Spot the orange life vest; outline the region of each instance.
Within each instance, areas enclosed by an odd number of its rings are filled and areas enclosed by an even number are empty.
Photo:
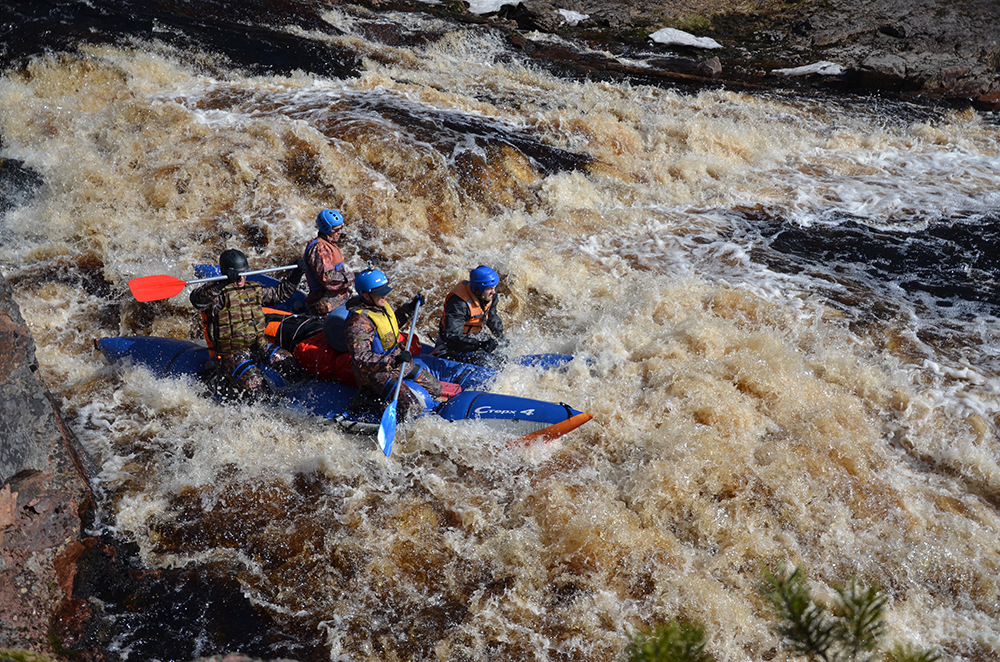
[[[447,296],[445,302],[446,307],[448,302],[451,298],[456,296],[460,298],[468,305],[470,313],[470,317],[466,320],[463,331],[467,334],[472,334],[480,332],[484,327],[486,315],[492,307],[495,300],[491,300],[484,308],[478,298],[473,294],[469,285],[469,281],[465,280],[458,284]],[[443,329],[445,322],[445,313],[442,313],[441,324]]]

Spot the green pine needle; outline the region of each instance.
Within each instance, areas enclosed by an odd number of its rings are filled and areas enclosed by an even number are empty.
[[[880,587],[874,586],[867,589],[858,586],[855,577],[844,587],[835,587],[840,597],[840,602],[833,611],[838,619],[835,628],[835,633],[840,642],[846,659],[855,662],[869,662],[876,657],[872,653],[877,647],[880,639],[886,631],[884,615],[885,598],[880,595]]]
[[[705,631],[702,625],[676,620],[660,625],[651,633],[641,633],[636,636],[626,652],[629,662],[714,662],[714,656],[705,651]]]

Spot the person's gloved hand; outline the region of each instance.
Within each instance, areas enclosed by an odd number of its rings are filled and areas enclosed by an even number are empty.
[[[241,277],[239,270],[235,268],[230,268],[226,270],[225,275],[227,278],[229,283],[235,283],[239,281]]]
[[[417,293],[413,298],[410,303],[415,309],[417,303],[423,306],[425,302],[425,299],[422,293]]]
[[[299,257],[295,263],[296,267],[291,272],[288,278],[289,281],[298,286],[305,272],[306,264],[303,257]]]
[[[403,350],[394,358],[394,365],[399,365],[412,362],[413,360],[412,354],[407,350]]]
[[[487,337],[482,343],[482,349],[489,353],[493,352],[498,348],[498,343],[496,339],[491,337]]]

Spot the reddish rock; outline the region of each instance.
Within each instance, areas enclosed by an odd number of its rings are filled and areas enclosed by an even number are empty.
[[[93,631],[99,622],[99,617],[96,613],[93,605],[87,600],[70,598],[61,602],[57,607],[53,615],[53,635],[57,638],[64,649],[73,651],[73,659],[88,662],[103,662],[105,658],[103,653],[88,645],[93,636]]]
[[[70,600],[81,535],[81,515],[91,507],[92,499],[86,475],[90,462],[74,436],[63,423],[52,397],[33,372],[37,369],[33,341],[13,297],[9,284],[0,276],[0,648],[19,648],[53,656],[51,622],[64,600]]]
[[[64,551],[54,561],[54,567],[60,587],[66,595],[72,595],[73,589],[73,582],[77,573],[77,562],[82,554],[87,549],[87,545],[82,541],[77,540],[67,545]]]
[[[976,109],[991,112],[996,112],[1000,111],[1000,90],[995,90],[993,91],[982,94],[975,98],[973,104]]]

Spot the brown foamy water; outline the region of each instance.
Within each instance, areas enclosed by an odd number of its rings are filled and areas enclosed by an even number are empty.
[[[920,340],[921,320],[885,321],[899,344],[854,327],[804,280],[766,270],[732,236],[733,210],[758,209],[809,224],[834,207],[882,225],[904,225],[987,202],[983,192],[997,187],[998,128],[969,113],[944,114],[940,122],[889,121],[864,106],[718,91],[693,95],[623,84],[566,82],[506,60],[500,45],[475,32],[454,32],[421,48],[375,46],[349,30],[343,39],[371,57],[357,80],[246,76],[155,44],[41,58],[0,80],[3,152],[41,173],[44,183],[32,201],[3,219],[1,265],[38,345],[41,377],[62,400],[71,424],[101,466],[102,524],[136,544],[149,567],[179,567],[218,563],[231,570],[252,602],[314,634],[335,660],[616,660],[635,629],[679,617],[702,621],[718,660],[772,659],[779,644],[756,589],[762,567],[804,562],[819,592],[853,575],[886,589],[890,638],[941,649],[950,660],[990,660],[1000,653],[998,383],[994,371],[945,359]],[[499,391],[568,404],[596,415],[592,422],[547,446],[515,451],[485,427],[427,417],[402,430],[390,460],[369,440],[289,411],[222,406],[204,397],[192,382],[156,379],[139,367],[109,367],[91,345],[95,336],[140,334],[196,338],[199,331],[186,293],[159,303],[137,304],[127,292],[129,278],[161,273],[190,278],[192,264],[214,262],[223,247],[241,247],[257,269],[290,263],[312,235],[315,212],[325,206],[345,212],[348,262],[358,271],[370,260],[390,274],[396,303],[422,291],[430,304],[417,330],[432,339],[443,296],[472,266],[488,263],[500,271],[504,323],[520,352],[569,352],[579,357],[562,373],[511,366],[497,382]],[[994,342],[990,328],[968,335],[969,346]],[[330,22],[349,27],[348,16],[330,13]]]

